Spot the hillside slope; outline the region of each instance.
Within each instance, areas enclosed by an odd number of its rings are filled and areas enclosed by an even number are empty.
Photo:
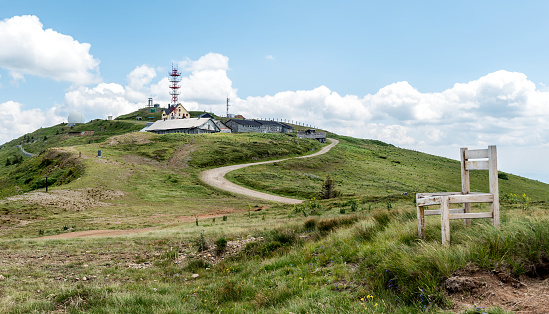
[[[203,185],[198,178],[200,171],[218,166],[310,154],[323,147],[318,142],[281,134],[253,134],[159,135],[132,131],[141,125],[124,121],[95,122],[79,130],[97,127],[97,139],[56,134],[63,124],[17,140],[32,138],[25,149],[40,155],[19,160],[15,165],[0,163],[0,178],[6,182],[3,189],[14,185],[11,198],[0,199],[0,259],[2,280],[0,311],[7,313],[36,312],[174,312],[337,313],[375,312],[382,313],[438,312],[443,310],[498,313],[517,310],[544,311],[546,303],[512,297],[544,293],[549,271],[549,185],[508,174],[500,178],[502,228],[494,229],[487,220],[477,219],[470,228],[459,221],[451,221],[451,247],[440,245],[440,220],[436,217],[427,218],[426,240],[418,239],[413,192],[459,190],[459,162],[399,148],[382,142],[337,136],[341,143],[326,155],[251,167],[231,173],[231,179],[262,190],[307,200],[296,206],[273,203],[235,195]],[[328,174],[334,179],[341,196],[326,200],[317,199]],[[42,188],[21,194],[40,185],[45,173],[57,179],[47,194]],[[480,173],[472,175],[472,189],[483,190],[486,177]],[[19,151],[11,145],[0,150],[0,158],[13,158]],[[80,231],[78,239],[67,236]],[[35,140],[47,135],[46,143]]]

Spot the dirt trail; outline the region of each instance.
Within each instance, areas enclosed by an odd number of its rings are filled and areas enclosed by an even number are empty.
[[[304,202],[301,200],[295,199],[273,195],[245,188],[230,182],[224,176],[229,172],[238,169],[250,166],[264,164],[273,163],[287,160],[292,158],[286,158],[284,159],[259,162],[228,166],[203,171],[200,175],[200,179],[207,184],[223,190],[256,198],[289,204],[298,204]],[[310,155],[295,157],[294,158],[308,158],[317,156],[328,152],[332,148],[340,142],[335,139],[329,138],[331,143],[320,150],[320,151]]]
[[[233,170],[239,169],[244,167],[261,164],[265,164],[277,162],[293,158],[286,158],[284,159],[229,166],[204,171],[200,175],[201,180],[210,185],[224,190],[257,198],[273,201],[291,204],[297,204],[303,202],[302,200],[293,199],[264,193],[244,188],[230,182],[224,178],[225,174]],[[61,239],[85,237],[96,236],[114,236],[138,233],[150,231],[158,227],[152,227],[150,228],[114,230],[93,230],[73,232],[69,232],[61,234],[41,237],[36,239]],[[319,151],[313,154],[294,158],[308,158],[317,156],[325,153],[340,142],[335,139],[329,139],[331,143],[323,148]],[[227,213],[207,213],[199,216],[178,217],[178,219],[189,220],[206,218],[219,217]]]
[[[154,230],[157,227],[152,227],[148,228],[133,229],[113,230],[94,230],[71,232],[56,235],[46,236],[41,237],[36,239],[62,239],[75,238],[97,236],[113,236],[130,234],[137,233],[145,232]]]

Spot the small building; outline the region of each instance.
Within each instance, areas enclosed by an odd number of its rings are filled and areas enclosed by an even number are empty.
[[[221,133],[232,133],[231,127],[230,129],[226,124],[225,124],[221,121],[218,120],[214,120],[214,122],[219,128]]]
[[[220,132],[220,130],[215,123],[213,119],[189,118],[185,119],[159,120],[144,130],[148,132],[152,132],[157,134],[178,133],[194,134],[213,133]]]
[[[319,132],[317,133],[315,129],[309,129],[302,132],[298,132],[297,134],[297,138],[306,138],[315,139],[319,141],[321,143],[326,143],[326,137],[327,137],[325,132]]]
[[[230,119],[225,123],[234,133],[241,132],[249,132],[272,133],[287,133],[292,132],[293,128],[289,125],[280,122],[265,120],[256,120],[234,119]]]
[[[210,118],[215,119],[213,115],[209,113],[204,113],[198,116],[201,118]]]
[[[190,116],[189,112],[185,109],[181,103],[180,103],[176,105],[168,105],[167,109],[163,110],[162,115],[162,120],[163,120],[186,119],[191,117]]]

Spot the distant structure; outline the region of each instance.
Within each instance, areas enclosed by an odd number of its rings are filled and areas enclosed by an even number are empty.
[[[171,84],[170,87],[171,91],[169,92],[172,97],[171,105],[176,106],[178,102],[179,88],[182,87],[178,84],[181,80],[181,75],[177,68],[172,65],[172,70],[169,74],[170,78],[169,80]]]
[[[168,109],[165,109],[162,113],[162,120],[184,119],[190,118],[190,116],[189,112],[185,109],[181,103],[180,103],[176,105],[169,105]]]
[[[229,113],[229,102],[230,100],[227,96],[226,103],[226,118],[230,118]]]
[[[148,100],[148,106],[149,108],[153,107],[153,98],[149,97]]]
[[[68,124],[69,126],[73,126],[79,123],[85,123],[85,118],[83,114],[81,112],[77,111],[74,111],[70,113],[67,118],[68,120]]]
[[[319,141],[321,143],[326,143],[326,137],[327,137],[325,132],[316,132],[316,130],[314,129],[308,129],[300,133],[299,131],[297,134],[297,138],[306,138],[315,139]]]
[[[178,103],[179,88],[182,87],[178,84],[181,80],[181,75],[177,68],[172,65],[172,70],[169,74],[170,78],[169,79],[171,85],[169,86],[172,99],[170,104],[168,104],[168,108],[162,112],[162,120],[186,119],[190,118],[189,112],[185,109],[181,103]],[[152,99],[150,99],[150,103],[152,103]]]
[[[211,133],[221,132],[220,128],[216,125],[213,119],[209,118],[189,118],[185,119],[163,120],[158,120],[148,127],[143,130],[154,133],[158,134],[177,133],[196,134]]]
[[[229,119],[225,124],[231,129],[233,133],[246,132],[272,133],[289,133],[293,131],[293,128],[289,125],[280,122],[265,120],[257,120],[233,119]]]

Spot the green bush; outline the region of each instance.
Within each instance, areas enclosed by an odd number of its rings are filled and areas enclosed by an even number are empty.
[[[205,269],[210,267],[210,264],[205,261],[202,259],[193,259],[189,260],[185,268],[187,270],[191,272],[197,272],[198,270]]]
[[[317,220],[313,218],[310,218],[306,220],[304,224],[304,229],[308,231],[311,231],[315,229],[317,224]]]
[[[225,237],[220,237],[215,241],[216,249],[217,254],[219,254],[223,253],[226,249],[227,245],[227,241]]]

